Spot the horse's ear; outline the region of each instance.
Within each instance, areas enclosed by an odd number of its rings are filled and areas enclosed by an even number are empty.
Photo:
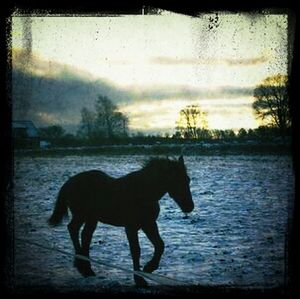
[[[183,166],[184,164],[184,160],[182,155],[181,155],[178,160]]]

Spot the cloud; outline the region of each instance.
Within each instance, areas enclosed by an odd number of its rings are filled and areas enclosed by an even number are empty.
[[[225,58],[214,58],[212,57],[204,59],[205,58],[176,58],[161,56],[155,57],[150,60],[150,63],[164,65],[220,65],[224,64],[230,66],[251,66],[261,64],[268,62],[269,58],[265,55],[261,55],[261,56],[250,58],[235,59]]]
[[[171,65],[188,64],[186,65],[195,64],[199,64],[201,60],[200,59],[188,58],[176,58],[162,56],[151,58],[149,62],[155,64],[167,65]]]
[[[131,100],[152,100],[173,99],[177,99],[181,98],[188,99],[206,99],[235,98],[252,96],[254,87],[248,87],[226,86],[222,86],[214,88],[194,88],[189,86],[171,85],[166,85],[158,87],[154,86],[145,88],[146,87],[133,88],[133,87],[126,89],[132,96]]]
[[[20,61],[22,57],[21,53],[13,53],[12,74],[12,90],[13,112],[14,120],[32,120],[36,126],[45,126],[55,124],[65,125],[78,124],[80,120],[80,112],[83,107],[92,109],[99,94],[108,97],[117,104],[131,101],[132,95],[107,81],[102,79],[95,80],[92,76],[75,68],[54,62],[48,62],[33,56],[30,65],[23,65]]]
[[[263,56],[253,58],[239,59],[225,59],[224,61],[230,66],[238,66],[236,65],[243,66],[249,66],[261,64],[268,62],[269,59],[264,55],[261,55]]]
[[[150,64],[165,66],[186,65],[217,65],[240,66],[252,66],[265,63],[269,61],[269,59],[266,55],[262,55],[257,57],[237,59],[225,58],[216,58],[212,57],[202,58],[183,58],[162,56],[158,56],[151,58],[147,61]],[[105,59],[98,62],[104,65],[108,63],[118,65],[130,65],[140,63],[136,60],[124,59],[114,60]]]
[[[37,127],[55,124],[59,124],[69,131],[75,132],[81,119],[80,112],[84,106],[92,110],[98,95],[106,96],[119,106],[121,110],[129,116],[132,127],[138,129],[149,127],[154,129],[173,127],[179,111],[187,105],[195,103],[200,104],[203,109],[210,109],[211,113],[217,114],[221,109],[223,114],[226,109],[236,110],[247,104],[241,102],[241,98],[250,98],[253,93],[253,87],[222,86],[215,88],[198,88],[185,85],[137,86],[125,88],[121,88],[102,79],[95,79],[77,69],[59,63],[42,61],[34,56],[30,71],[18,62],[18,57],[14,56],[12,72],[12,87],[13,115],[15,120],[32,120]]]

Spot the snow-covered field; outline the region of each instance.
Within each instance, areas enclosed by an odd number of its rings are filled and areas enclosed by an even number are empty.
[[[217,285],[252,286],[262,288],[283,286],[286,276],[286,246],[288,214],[289,207],[294,198],[294,180],[291,156],[267,156],[237,155],[233,156],[186,156],[185,160],[191,180],[191,189],[196,208],[186,219],[173,200],[166,195],[161,201],[161,211],[158,221],[159,228],[166,247],[159,269],[155,272],[184,281],[192,285],[211,286]],[[23,241],[25,239],[49,247],[61,249],[73,253],[73,248],[67,230],[67,220],[58,228],[50,228],[46,222],[52,211],[57,194],[62,184],[71,176],[79,172],[91,169],[100,169],[113,176],[117,177],[140,168],[145,156],[100,156],[35,157],[16,157],[14,172],[14,228],[15,232],[14,275],[15,290],[27,288],[42,288],[64,292],[85,291],[96,291],[103,287],[116,292],[120,288],[134,285],[131,274],[96,264],[92,266],[98,276],[90,278],[83,278],[72,265],[72,256],[66,256],[59,252],[43,249]],[[111,264],[131,269],[132,264],[124,229],[106,225],[100,223],[93,237],[91,249],[91,258],[103,260]],[[143,265],[152,255],[152,247],[141,231],[140,240],[142,250],[141,261]]]

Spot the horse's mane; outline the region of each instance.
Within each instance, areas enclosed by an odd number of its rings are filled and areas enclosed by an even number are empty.
[[[150,159],[146,160],[143,164],[143,170],[161,169],[165,169],[176,168],[181,165],[178,161],[178,160],[166,158],[162,158],[152,157]]]

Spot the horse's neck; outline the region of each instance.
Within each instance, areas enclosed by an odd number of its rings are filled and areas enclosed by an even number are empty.
[[[150,198],[152,194],[154,200],[158,200],[162,197],[167,193],[166,181],[161,175],[159,172],[153,172],[144,171],[142,173],[144,184],[145,189],[144,191],[145,193],[149,192],[149,196]]]

